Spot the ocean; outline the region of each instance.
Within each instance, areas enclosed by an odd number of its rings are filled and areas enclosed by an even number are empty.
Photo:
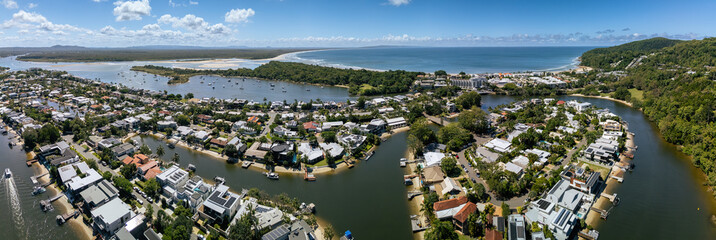
[[[581,54],[596,47],[375,47],[373,48],[358,48],[314,51],[298,53],[293,56],[291,60],[305,63],[345,68],[362,68],[376,70],[403,70],[427,72],[433,72],[437,70],[444,70],[450,73],[458,73],[462,71],[468,73],[522,72],[529,71],[550,71],[567,70],[578,65],[578,59]]]

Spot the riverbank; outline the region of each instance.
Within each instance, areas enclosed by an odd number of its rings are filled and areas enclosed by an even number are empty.
[[[580,97],[593,98],[604,99],[616,102],[621,103],[630,107],[633,107],[632,103],[627,102],[627,101],[616,99],[611,97],[603,96],[594,96],[579,94],[570,94],[567,96],[575,96]],[[641,108],[636,110],[640,110],[641,112]]]

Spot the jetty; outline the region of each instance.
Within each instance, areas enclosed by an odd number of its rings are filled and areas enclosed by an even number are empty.
[[[39,183],[37,179],[38,179],[47,175],[49,175],[49,173],[45,173],[43,174],[32,176],[30,178],[31,182],[35,185],[38,185]]]
[[[418,216],[413,215],[412,217],[411,215],[411,226],[413,233],[423,231],[427,229],[428,229],[429,226],[425,224],[422,224]]]
[[[254,163],[249,161],[248,161],[244,161],[242,164],[242,168],[248,168]]]
[[[73,218],[79,215],[80,212],[76,210],[75,211],[66,213],[61,215],[57,215],[56,218],[58,225],[61,225],[71,218]]]
[[[618,205],[620,200],[617,196],[617,194],[616,193],[612,195],[613,194],[608,194],[603,192],[599,195],[602,197],[604,197],[610,200],[614,205]]]
[[[304,177],[304,180],[309,181],[316,181],[316,177],[306,169]]]
[[[422,195],[423,193],[419,191],[411,191],[407,193],[407,198],[410,200],[412,200],[414,197]]]
[[[427,113],[423,113],[423,114],[426,118],[427,119],[434,123],[438,125],[443,126],[447,124],[445,120],[441,118],[429,115]]]
[[[26,162],[27,166],[27,167],[31,167],[34,163],[39,162],[35,159],[31,159],[33,160],[30,160]]]
[[[57,200],[63,196],[64,196],[63,194],[59,194],[55,196],[47,199],[45,200],[40,201],[40,208],[45,212],[49,211],[54,210],[54,208],[51,203]]]

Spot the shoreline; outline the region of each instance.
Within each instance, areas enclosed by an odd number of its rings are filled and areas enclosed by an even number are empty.
[[[621,100],[610,97],[600,96],[592,96],[580,94],[569,94],[566,96],[575,96],[579,97],[592,98],[603,99],[612,101],[616,102],[621,103],[628,106],[632,108],[634,108],[632,103],[630,103],[624,100]],[[642,110],[640,109],[635,109],[640,111]]]

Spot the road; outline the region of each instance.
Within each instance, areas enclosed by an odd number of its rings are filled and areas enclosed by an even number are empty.
[[[271,125],[275,120],[277,113],[273,111],[272,111],[268,113],[270,118],[265,124],[263,129],[261,133],[260,134],[255,137],[258,138],[259,138],[268,134],[271,129],[270,128]]]

